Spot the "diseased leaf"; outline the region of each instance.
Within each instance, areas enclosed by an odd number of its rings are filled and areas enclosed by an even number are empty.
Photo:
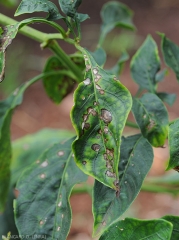
[[[24,91],[32,84],[36,81],[38,80],[36,79],[32,79],[31,81],[27,82],[14,91],[14,93],[9,96],[6,100],[0,101],[0,212],[2,212],[3,211],[6,200],[7,194],[9,189],[10,177],[10,171],[11,153],[10,132],[10,127],[11,119],[13,111],[16,106],[21,104],[23,96]]]
[[[169,123],[167,110],[163,103],[162,102],[155,94],[151,93],[145,93],[140,99],[136,98],[133,98],[133,104],[132,111],[136,120],[137,123],[144,137],[147,138],[150,143],[155,147],[159,147],[163,146],[168,135],[168,123]]]
[[[77,133],[77,138],[73,144],[73,149],[75,156],[75,160],[80,169],[85,172],[85,173],[94,177],[109,187],[116,189],[116,179],[118,179],[118,171],[119,151],[121,140],[121,135],[129,112],[131,108],[131,96],[127,89],[118,81],[117,82],[115,76],[107,73],[101,68],[97,64],[87,50],[82,49],[85,59],[86,69],[85,80],[81,83],[79,85],[74,94],[74,101],[75,103],[71,113],[71,117],[73,125]]]
[[[68,16],[69,16],[73,18],[75,17],[78,7],[81,5],[82,1],[83,0],[72,0],[74,1],[68,0],[58,0],[60,7],[62,11],[63,12]]]
[[[5,63],[5,54],[7,47],[11,44],[13,39],[16,37],[18,30],[24,26],[30,24],[30,23],[39,22],[48,23],[50,22],[43,18],[31,18],[24,20],[14,25],[9,25],[3,28],[3,34],[0,35],[0,82],[3,81],[4,77]]]
[[[152,37],[149,35],[143,44],[138,50],[133,57],[131,61],[131,65],[130,65],[132,77],[136,83],[141,87],[139,88],[145,89],[152,93],[155,92],[156,84],[156,75],[157,73],[160,69],[160,59],[158,53],[158,49],[156,44]]]
[[[89,52],[92,56],[96,62],[100,67],[104,66],[104,65],[106,61],[106,56],[107,58],[106,53],[103,48],[100,47],[98,48],[93,52]]]
[[[135,27],[132,21],[133,13],[126,5],[116,1],[112,1],[103,5],[103,6],[101,10],[102,25],[101,27],[100,46],[108,33],[116,27],[120,27],[129,29],[134,30],[135,28]]]
[[[76,165],[72,156],[71,148],[71,144],[74,138],[62,144],[56,144],[50,148],[33,164],[26,170],[17,183],[17,188],[19,191],[19,195],[14,205],[15,209],[15,219],[20,235],[29,236],[33,238],[38,235],[42,235],[47,239],[63,239],[65,240],[68,234],[71,223],[71,211],[69,199],[73,186],[78,183],[86,181],[87,177]]]
[[[52,101],[58,104],[63,100],[65,96],[66,96],[73,90],[74,86],[74,82],[73,75],[70,76],[70,70],[67,70],[67,69],[60,60],[55,56],[53,56],[49,58],[44,69],[44,73],[47,73],[52,71],[57,72],[57,74],[52,76],[46,77],[43,78],[43,81],[44,87],[48,96],[49,96]]]
[[[119,221],[114,224],[107,230],[104,233],[100,238],[99,240],[110,240],[108,239],[115,240],[119,240],[117,239],[124,240],[145,240],[143,239],[150,240],[170,240],[171,239],[172,229],[173,228],[171,223],[162,219],[150,220],[141,220],[129,218],[127,218],[124,220]]]
[[[94,234],[95,236],[102,233],[105,230],[115,221],[127,210],[138,194],[141,188],[143,182],[147,174],[151,167],[153,159],[153,151],[151,146],[148,142],[143,136],[139,134],[125,138],[123,136],[120,150],[121,154],[119,164],[119,192],[114,191],[114,190],[109,188],[97,181],[95,181],[93,199],[94,230]]]
[[[155,76],[155,82],[157,83],[163,81],[165,77],[168,73],[168,69],[163,69],[162,71],[158,72]]]
[[[17,9],[15,13],[15,16],[18,16],[26,13],[43,12],[48,12],[48,14],[47,19],[51,21],[56,20],[63,18],[65,18],[59,13],[58,9],[55,4],[50,1],[46,0],[26,0],[21,0],[21,2]]]
[[[75,133],[66,130],[50,129],[45,129],[33,134],[27,135],[13,142],[12,146],[12,150],[13,156],[12,154],[11,173],[12,177],[11,178],[11,185],[15,185],[18,179],[24,170],[30,166],[33,163],[38,160],[38,157],[44,152],[46,148],[48,148],[57,142],[61,142],[66,140],[75,135],[73,134]]]
[[[113,68],[105,70],[109,73],[112,74],[113,74],[117,76],[122,72],[125,62],[129,59],[129,56],[127,52],[123,52],[121,56],[116,64]]]
[[[161,218],[163,219],[171,223],[172,223],[173,227],[172,235],[170,239],[171,240],[178,240],[179,238],[179,217],[177,216],[165,216]]]
[[[169,105],[172,106],[174,103],[176,99],[176,94],[171,94],[163,92],[158,92],[157,95],[161,100],[165,102]]]
[[[162,38],[162,51],[166,65],[168,66],[175,72],[177,80],[179,81],[179,46],[172,42],[170,39],[166,38],[165,34],[160,34]]]
[[[169,162],[167,168],[167,170],[169,170],[173,168],[178,171],[179,171],[179,119],[177,119],[169,125],[169,133],[168,137],[170,152],[170,157]]]

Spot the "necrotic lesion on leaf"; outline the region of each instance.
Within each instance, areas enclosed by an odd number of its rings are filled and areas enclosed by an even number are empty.
[[[83,52],[86,66],[86,71],[84,80],[77,89],[74,96],[75,105],[71,115],[73,124],[77,132],[78,138],[73,144],[73,148],[77,165],[86,173],[94,177],[111,188],[117,189],[118,175],[119,150],[121,139],[121,134],[125,124],[126,119],[131,108],[131,97],[128,91],[120,82],[116,80],[115,76],[106,72],[100,67],[97,64],[88,51],[83,49],[82,52]]]

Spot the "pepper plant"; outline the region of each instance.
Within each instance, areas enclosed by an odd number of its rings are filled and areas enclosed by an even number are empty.
[[[120,74],[125,61],[129,58],[128,53],[123,53],[114,67],[110,69],[103,69],[106,61],[106,52],[102,47],[107,34],[116,27],[136,30],[132,20],[133,13],[126,5],[112,0],[102,6],[101,15],[102,21],[100,38],[95,51],[91,52],[81,46],[81,24],[90,17],[86,14],[78,13],[78,8],[83,0],[58,0],[56,4],[47,0],[22,0],[16,11],[15,16],[27,13],[46,12],[46,17],[34,17],[18,22],[0,13],[0,22],[2,26],[0,30],[0,80],[5,82],[5,58],[6,50],[16,36],[18,32],[40,43],[42,49],[49,48],[53,54],[47,61],[42,73],[20,86],[6,99],[0,101],[0,210],[1,234],[5,235],[9,232],[7,239],[14,237],[29,239],[54,239],[65,240],[69,233],[72,215],[69,200],[74,184],[86,182],[88,176],[92,176],[95,180],[92,196],[92,205],[94,219],[93,236],[98,236],[100,240],[115,239],[150,239],[154,240],[161,239],[179,239],[179,216],[163,216],[159,219],[149,220],[142,220],[131,218],[123,219],[123,215],[142,189],[155,192],[165,192],[176,195],[178,194],[179,177],[174,174],[153,178],[146,177],[152,165],[153,159],[153,147],[163,147],[168,138],[170,153],[167,169],[179,170],[179,119],[169,122],[167,109],[164,103],[172,105],[176,99],[176,95],[158,91],[158,84],[166,77],[167,69],[160,70],[161,64],[157,45],[153,38],[149,35],[131,59],[130,68],[132,79],[137,83],[139,88],[135,96],[131,96],[130,92],[120,81]],[[74,104],[70,116],[77,136],[68,131],[47,129],[31,135],[26,136],[11,143],[10,132],[11,119],[15,108],[22,103],[25,90],[39,80],[43,81],[44,88],[48,96],[54,103],[59,104],[67,94],[74,90],[74,81],[78,85],[74,91]],[[174,71],[179,82],[179,47],[160,32],[162,42],[161,46],[165,64]],[[44,33],[27,26],[32,23],[41,23],[50,25],[57,33]],[[59,39],[75,46],[76,52],[70,55],[66,54],[58,42]],[[139,129],[139,133],[126,137],[122,135],[125,125]],[[127,120],[131,110],[136,123]],[[18,192],[16,200],[11,192],[15,187]],[[61,22],[65,22],[66,28],[61,26]],[[24,143],[28,146],[24,148]]]

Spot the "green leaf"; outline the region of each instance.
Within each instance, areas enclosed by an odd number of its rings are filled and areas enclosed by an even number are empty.
[[[61,239],[65,240],[68,234],[71,223],[71,211],[69,199],[73,186],[77,183],[85,181],[87,177],[76,165],[72,156],[71,148],[71,144],[74,138],[62,144],[56,144],[48,150],[33,164],[26,170],[17,183],[17,188],[19,191],[19,195],[14,205],[15,209],[15,219],[20,235],[28,235],[33,238],[37,235],[42,235],[47,239]]]
[[[37,22],[41,22],[49,24],[50,22],[43,18],[34,18],[36,17],[32,18],[26,19],[13,25],[9,25],[3,28],[3,34],[0,35],[0,82],[3,81],[4,77],[5,63],[5,53],[7,48],[12,42],[12,40],[16,37],[18,30],[24,26],[29,24],[32,23]],[[57,28],[58,28],[58,24],[54,23],[53,22],[53,26]]]
[[[162,71],[158,72],[155,76],[155,82],[157,83],[163,81],[165,76],[167,76],[168,72],[168,69],[163,69]]]
[[[77,18],[80,23],[90,18],[88,14],[85,14],[77,13]]]
[[[163,103],[162,102],[155,94],[151,93],[145,93],[140,99],[136,98],[133,98],[133,104],[132,111],[136,120],[137,123],[144,137],[147,138],[150,143],[155,147],[161,147],[163,146],[168,135],[168,122],[169,124],[167,110]]]
[[[18,232],[15,223],[14,218],[13,205],[13,201],[15,197],[13,193],[13,189],[11,187],[8,194],[8,199],[6,204],[5,211],[1,214],[0,215],[0,236],[5,235],[10,231],[11,233],[11,235],[15,235],[18,236]]]
[[[124,220],[119,221],[114,224],[107,230],[105,232],[100,238],[99,240],[109,240],[107,239],[115,240],[119,240],[117,239],[124,240],[145,240],[143,239],[150,240],[169,240],[171,239],[172,229],[173,228],[171,223],[162,219],[152,220],[143,220],[128,218]]]
[[[134,30],[135,28],[135,27],[132,21],[133,13],[126,5],[116,1],[112,1],[103,5],[102,9],[101,10],[102,25],[101,28],[100,45],[104,40],[107,34],[116,27],[120,27],[129,29]]]
[[[172,223],[173,224],[173,228],[172,235],[170,239],[171,240],[178,240],[179,238],[179,217],[177,216],[165,216],[163,217],[162,218],[162,219],[167,220],[167,221]]]
[[[163,92],[158,92],[157,95],[161,100],[165,102],[169,105],[172,106],[174,103],[176,99],[176,94],[171,94]]]
[[[24,170],[37,160],[44,151],[45,149],[50,147],[53,143],[64,141],[68,139],[73,136],[74,136],[74,133],[66,130],[48,129],[44,129],[34,134],[27,135],[13,142],[12,147],[13,157],[12,155],[11,172],[12,177],[11,180],[11,185],[15,185],[18,179]]]
[[[71,117],[73,125],[77,133],[77,138],[73,144],[73,149],[75,156],[75,160],[80,169],[87,174],[92,176],[106,185],[112,188],[116,189],[116,178],[118,178],[118,171],[119,151],[121,140],[121,135],[129,112],[131,108],[131,96],[129,92],[120,82],[116,80],[115,76],[107,73],[101,68],[97,64],[93,58],[87,50],[81,49],[84,54],[86,67],[85,80],[81,83],[79,85],[74,94],[74,101],[75,103],[71,113]]]
[[[74,1],[68,0],[58,0],[60,7],[62,11],[63,12],[68,16],[72,17],[73,19],[75,16],[78,8],[82,2],[82,0],[72,0]]]
[[[21,104],[23,96],[24,91],[32,84],[38,80],[35,78],[22,85],[11,94],[6,100],[0,101],[0,212],[3,211],[6,200],[7,195],[10,181],[10,172],[11,152],[10,131],[10,125],[13,111],[15,107]]]
[[[50,1],[46,0],[22,0],[15,13],[15,16],[18,16],[26,13],[43,12],[48,12],[48,14],[47,19],[53,21],[51,20],[55,20],[59,19],[64,18],[59,12],[58,9],[55,4]]]
[[[143,44],[138,50],[132,59],[130,69],[131,67],[131,71],[132,77],[136,83],[140,86],[140,88],[148,90],[148,91],[153,93],[155,92],[156,84],[156,75],[157,73],[160,69],[160,59],[158,53],[158,49],[156,44],[152,37],[149,35]]]
[[[117,76],[122,72],[125,62],[129,59],[129,56],[127,52],[123,52],[121,56],[116,64],[113,68],[106,70],[108,73],[113,74]]]
[[[167,168],[167,170],[169,170],[173,168],[178,171],[179,171],[179,119],[177,119],[169,125],[169,133],[168,137],[170,152],[170,157],[169,162]]]
[[[73,75],[70,76],[70,71],[66,69],[66,68],[60,60],[55,56],[53,56],[49,58],[44,69],[44,73],[53,72],[51,71],[57,72],[57,74],[52,76],[46,77],[43,78],[43,83],[47,94],[52,101],[58,104],[63,100],[65,96],[66,96],[73,90],[74,86],[74,84]]]
[[[178,81],[179,81],[179,46],[172,42],[170,39],[166,38],[165,34],[160,34],[162,38],[162,51],[166,65],[170,67],[175,73]]]
[[[97,181],[95,181],[93,199],[94,230],[94,235],[100,234],[105,230],[115,221],[127,210],[138,194],[141,188],[143,182],[147,174],[151,167],[153,159],[153,151],[151,146],[145,138],[141,135],[136,135],[125,138],[123,137],[120,151],[121,153],[119,165],[119,192],[114,191],[114,190],[109,188]]]
[[[100,67],[103,67],[106,61],[107,55],[106,57],[106,53],[102,47],[97,48],[94,52],[90,52],[89,50],[89,52],[96,62]]]

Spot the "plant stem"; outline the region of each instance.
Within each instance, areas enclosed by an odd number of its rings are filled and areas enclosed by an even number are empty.
[[[81,71],[71,60],[68,55],[67,56],[65,52],[64,54],[64,52],[55,40],[52,40],[47,43],[47,47],[49,47],[60,59],[66,66],[68,68],[73,72],[76,77],[75,78],[77,82],[81,82],[83,79],[83,75],[82,77]]]
[[[126,121],[126,126],[128,126],[134,128],[139,129],[138,125],[137,124],[130,121]]]
[[[177,188],[176,189],[172,189],[169,185],[169,187],[159,185],[153,184],[144,183],[142,186],[141,190],[144,191],[156,193],[168,193],[176,196],[177,194],[178,196],[179,192]]]
[[[141,191],[149,192],[154,193],[167,193],[175,196],[179,195],[179,192],[177,188],[175,189],[173,189],[169,186],[170,187],[158,185],[145,182],[144,183],[141,188]],[[76,194],[80,194],[87,193],[90,195],[92,195],[93,186],[91,185],[89,185],[85,184],[79,187],[75,186],[75,187],[72,192],[72,195]]]
[[[72,195],[79,194],[87,193],[91,196],[92,195],[92,191],[93,187],[92,185],[84,184],[82,186],[78,187],[76,186],[73,188]]]
[[[24,26],[18,31],[22,34],[28,37],[41,43],[42,43],[42,47],[43,46],[50,48],[60,59],[74,75],[74,77],[73,77],[78,83],[82,81],[83,79],[83,75],[81,74],[81,70],[75,65],[69,57],[60,47],[56,41],[52,40],[57,38],[59,39],[63,39],[65,40],[62,35],[60,34],[50,34],[44,33],[27,26]],[[0,23],[4,25],[9,25],[18,23],[18,22],[0,13]],[[71,39],[66,40],[66,41],[70,43],[74,43],[75,42]]]

